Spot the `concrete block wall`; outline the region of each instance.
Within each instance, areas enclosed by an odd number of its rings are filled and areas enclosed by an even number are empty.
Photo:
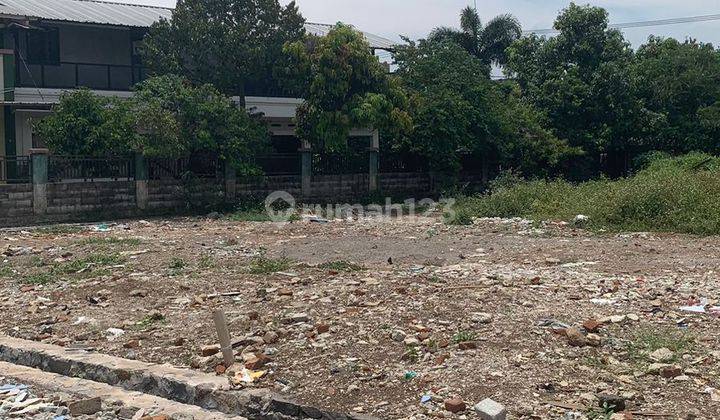
[[[194,207],[203,207],[215,203],[222,202],[224,194],[224,184],[222,180],[206,179],[200,179],[188,183],[176,180],[152,180],[148,182],[148,199],[147,210],[151,213],[156,212],[165,213],[169,211],[176,210],[180,212],[190,210]]]
[[[14,184],[0,185],[0,226],[7,226],[22,225],[33,218],[33,193],[32,184]]]
[[[47,183],[47,216],[71,216],[75,214],[97,213],[116,214],[120,216],[132,215],[137,207],[135,199],[135,187],[133,181],[110,181],[106,182]]]
[[[106,220],[116,218],[176,214],[199,211],[224,202],[226,184],[224,179],[203,179],[188,182],[173,180],[147,180],[147,208],[143,210],[139,208],[137,200],[137,183],[133,181],[86,181],[43,184],[47,206],[39,212],[35,205],[33,184],[0,185],[0,227],[15,226],[25,226],[40,223]],[[269,194],[276,191],[285,191],[293,195],[298,202],[310,203],[329,202],[350,202],[367,197],[369,193],[369,174],[335,175],[313,176],[311,182],[311,195],[303,197],[301,179],[297,176],[278,176],[237,179],[235,185],[236,200],[241,200],[250,198],[263,200]],[[420,199],[432,194],[433,182],[428,174],[379,174],[379,194],[413,197]]]
[[[379,176],[379,188],[380,192],[390,195],[397,194],[416,194],[425,195],[422,197],[413,197],[418,199],[427,198],[433,191],[434,187],[432,177],[426,173],[381,173]]]
[[[236,191],[239,198],[247,197],[245,198],[265,197],[270,194],[277,191],[284,191],[289,193],[295,197],[300,197],[302,194],[300,176],[286,175],[288,176],[268,176],[264,177],[238,178],[236,182]]]

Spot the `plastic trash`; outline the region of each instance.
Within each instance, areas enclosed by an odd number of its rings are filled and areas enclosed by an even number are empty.
[[[407,380],[411,380],[417,377],[418,375],[418,373],[414,371],[406,371],[404,375],[404,379]]]

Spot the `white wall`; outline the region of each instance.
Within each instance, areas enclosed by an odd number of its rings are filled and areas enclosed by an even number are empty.
[[[30,149],[34,147],[33,143],[32,126],[33,121],[42,118],[50,113],[50,111],[40,110],[18,109],[16,112],[16,119],[15,123],[16,129],[16,141],[17,155],[22,156],[28,156]]]

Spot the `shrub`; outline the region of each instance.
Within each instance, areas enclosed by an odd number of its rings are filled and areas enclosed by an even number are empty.
[[[695,153],[675,158],[656,159],[648,163],[646,168],[631,177],[614,181],[605,179],[574,184],[562,180],[548,181],[524,181],[492,190],[489,194],[464,198],[459,201],[455,211],[462,216],[453,222],[459,224],[473,217],[525,217],[536,220],[559,220],[570,221],[579,213],[590,217],[589,228],[619,231],[665,231],[707,235],[720,234],[720,159],[704,154]]]

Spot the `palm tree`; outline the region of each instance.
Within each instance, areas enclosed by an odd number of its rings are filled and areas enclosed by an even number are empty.
[[[501,15],[496,17],[483,26],[476,9],[469,6],[462,10],[460,22],[461,29],[457,30],[452,28],[444,27],[437,28],[431,32],[429,39],[435,41],[450,40],[459,44],[471,54],[479,59],[489,68],[494,63],[504,66],[507,62],[505,51],[515,40],[519,39],[522,34],[521,24],[514,16],[507,14]]]

